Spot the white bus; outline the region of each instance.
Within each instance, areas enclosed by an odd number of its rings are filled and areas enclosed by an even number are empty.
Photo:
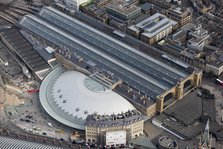
[[[216,84],[221,85],[223,85],[223,81],[217,78],[216,81],[215,79]]]

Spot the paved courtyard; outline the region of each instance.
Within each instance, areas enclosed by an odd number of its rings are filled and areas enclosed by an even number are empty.
[[[0,106],[2,107],[0,113],[0,117],[1,125],[6,128],[13,132],[20,132],[18,129],[17,131],[15,126],[16,126],[20,128],[25,133],[37,135],[54,138],[59,139],[64,139],[65,141],[69,141],[69,138],[72,131],[77,131],[75,130],[67,127],[59,123],[50,117],[43,109],[40,105],[38,97],[38,93],[29,93],[26,91],[24,91],[22,96],[17,94],[13,94],[13,91],[8,92],[4,92],[2,87],[1,89],[0,87],[0,98],[4,99],[4,101]],[[53,124],[51,125],[53,126],[49,126],[49,123]],[[80,132],[82,136],[83,136],[83,132]]]

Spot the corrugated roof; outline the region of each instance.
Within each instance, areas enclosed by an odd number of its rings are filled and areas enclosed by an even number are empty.
[[[13,29],[5,30],[1,32],[3,36],[13,47],[16,51],[16,52],[20,57],[30,68],[30,69],[34,71],[34,72],[39,71],[43,69],[47,69],[51,68],[49,66],[32,47],[26,40],[17,30],[12,28]]]

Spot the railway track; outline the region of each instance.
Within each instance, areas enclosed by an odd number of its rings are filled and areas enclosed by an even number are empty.
[[[11,23],[12,24],[14,24],[18,21],[16,20],[10,16],[5,14],[5,13],[0,12],[0,17],[5,20]]]
[[[27,13],[34,14],[37,13],[29,8],[24,7],[20,6],[12,5],[11,8],[12,8],[26,12]]]
[[[27,14],[35,14],[36,12],[37,11],[25,7],[17,6],[11,5],[13,6],[7,6],[7,7],[5,6],[1,8],[3,10],[1,11],[0,12],[0,18],[1,18],[11,23],[11,24],[15,24],[21,17]]]
[[[16,13],[13,11],[9,9],[5,10],[3,10],[5,11],[3,12],[12,18],[16,20],[20,19],[22,16],[23,15],[18,15],[20,14]]]
[[[13,8],[11,8],[9,9],[21,15],[25,15],[29,13],[27,12],[19,9]]]

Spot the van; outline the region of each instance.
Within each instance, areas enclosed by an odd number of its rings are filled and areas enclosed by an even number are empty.
[[[198,91],[197,94],[197,96],[202,97],[202,95],[201,91]]]
[[[53,127],[51,123],[48,123],[48,125],[49,127]]]

